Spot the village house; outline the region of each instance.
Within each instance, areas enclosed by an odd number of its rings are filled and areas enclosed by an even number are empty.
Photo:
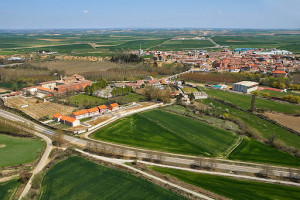
[[[77,119],[71,117],[67,117],[67,119],[65,119],[65,124],[69,126],[74,127],[80,125],[80,121]]]
[[[35,95],[37,92],[37,86],[33,86],[31,87],[27,87],[22,89],[23,93],[24,94]]]
[[[71,118],[72,117],[76,119],[81,119],[89,117],[89,112],[86,110],[79,110],[81,111],[74,112],[71,114]]]
[[[59,122],[61,117],[62,117],[62,115],[58,113],[55,113],[53,116],[53,120]]]
[[[60,122],[64,124],[65,124],[66,119],[67,121],[68,116],[62,115],[60,118]]]
[[[94,116],[99,115],[99,111],[97,107],[93,107],[95,108],[91,108],[87,110],[89,114],[90,117]]]
[[[99,114],[102,114],[107,112],[108,110],[106,105],[100,105],[99,107],[98,105]]]
[[[57,86],[57,85],[56,81],[49,81],[47,82],[43,82],[39,83],[40,87],[46,88],[51,90],[55,89],[53,88]]]
[[[115,111],[119,109],[119,105],[117,103],[113,103],[113,104],[108,105],[108,109],[111,111]]]

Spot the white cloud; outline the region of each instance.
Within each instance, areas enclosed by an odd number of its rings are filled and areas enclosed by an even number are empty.
[[[87,10],[83,10],[84,15],[85,14],[88,14],[90,12]]]

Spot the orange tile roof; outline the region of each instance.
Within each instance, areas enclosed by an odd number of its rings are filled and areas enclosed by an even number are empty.
[[[96,107],[89,109],[88,110],[89,113],[93,112],[98,111],[98,108]]]
[[[112,107],[115,107],[120,106],[116,103],[114,103],[109,105]]]
[[[108,107],[105,105],[101,105],[97,107],[101,110],[102,109],[106,109]]]
[[[63,115],[60,115],[62,114],[57,113],[56,112],[53,116],[53,117],[58,118]]]
[[[42,87],[38,87],[39,90],[48,91],[46,92],[52,91],[50,89]]]
[[[273,73],[278,74],[287,74],[285,73],[287,72],[283,71],[276,70],[271,73],[275,74]]]
[[[67,121],[68,116],[63,115],[61,118],[61,120],[65,121],[66,119]]]
[[[71,117],[69,117],[64,121],[67,121],[71,123],[75,122],[76,119]]]
[[[75,116],[80,115],[87,113],[89,112],[86,110],[79,110],[81,111],[73,112],[73,113]]]

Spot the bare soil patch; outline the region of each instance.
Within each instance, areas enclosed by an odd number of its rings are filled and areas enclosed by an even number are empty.
[[[106,115],[108,114],[100,116],[99,117],[94,120],[93,120],[86,122],[88,124],[92,126],[94,126],[103,122],[112,118],[114,116],[110,115]]]
[[[64,105],[50,102],[43,102],[43,101],[36,98],[26,98],[22,96],[17,96],[19,97],[11,97],[7,99],[8,105],[10,107],[21,110],[35,119],[38,119],[47,115],[48,115],[51,119],[53,114],[58,113],[65,115],[68,115],[73,112],[76,108],[74,107]],[[21,108],[20,107],[25,105],[29,105],[26,107]]]
[[[299,127],[300,121],[300,117],[293,116],[285,114],[272,112],[266,112],[265,115],[269,118],[277,122],[282,125],[292,129],[296,131],[300,132],[300,125]]]
[[[3,148],[7,145],[2,144],[0,144],[0,148]]]

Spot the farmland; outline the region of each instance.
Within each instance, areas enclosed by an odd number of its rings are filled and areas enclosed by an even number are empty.
[[[232,116],[240,118],[245,124],[256,129],[261,135],[264,139],[268,140],[268,138],[272,135],[274,135],[277,139],[282,141],[287,145],[294,147],[297,149],[300,149],[300,143],[299,136],[296,135],[283,128],[273,124],[250,113],[245,112],[216,102],[213,102],[209,100],[201,100],[203,101],[199,101],[208,105],[212,105],[215,109],[219,110],[221,114],[228,113],[230,118],[230,116]]]
[[[198,92],[199,91],[195,88],[191,87],[183,87],[182,90],[185,94],[186,93]]]
[[[8,200],[13,199],[14,196],[17,190],[20,185],[20,182],[16,179],[11,180],[6,182],[0,182],[0,199],[3,200]]]
[[[300,116],[293,116],[280,113],[269,112],[265,112],[264,115],[273,120],[286,127],[290,128],[299,132],[300,132],[300,125],[299,127],[300,121]]]
[[[163,43],[152,49],[157,49],[165,51],[172,51],[188,49],[192,50],[193,49],[205,48],[215,46],[208,40],[168,40]]]
[[[130,93],[128,94],[123,96],[113,97],[115,98],[110,98],[110,100],[116,102],[120,104],[124,104],[132,102],[137,102],[145,100],[145,97],[139,94],[135,93]]]
[[[300,158],[298,158],[289,154],[268,146],[255,140],[251,139],[245,138],[242,142],[228,157],[229,159],[236,160],[246,161],[250,162],[267,163],[277,165],[283,165],[288,166],[299,167],[300,165]]]
[[[66,160],[58,163],[47,172],[42,182],[42,191],[38,199],[71,199],[75,200],[88,199],[118,199],[122,200],[141,199],[168,199],[172,200],[181,199],[185,199],[176,194],[166,190],[149,182],[125,172],[119,171],[118,170],[98,165],[83,158],[79,157],[71,157]]]
[[[217,98],[233,104],[239,106],[239,107],[247,110],[250,109],[251,102],[251,98],[253,98],[249,95],[239,94],[228,92],[227,92],[220,90],[212,89],[208,89],[200,88],[202,89],[211,97]],[[256,98],[255,104],[256,108],[265,108],[271,111],[282,112],[280,113],[291,114],[296,114],[300,113],[300,106],[294,104],[288,103],[283,102],[283,103],[266,99],[258,98]]]
[[[52,115],[56,113],[60,113],[66,115],[67,115],[73,112],[76,108],[74,107],[64,105],[56,103],[48,102],[44,102],[35,98],[25,98],[21,96],[17,96],[19,97],[14,97],[8,98],[7,103],[8,101],[8,106],[22,111],[35,119],[39,119],[43,117],[47,117],[52,118]],[[20,108],[24,105],[29,105],[26,107]]]
[[[7,135],[0,134],[0,167],[4,167],[11,166],[33,162],[42,151],[43,149],[43,142],[39,140],[31,139],[27,139],[9,136]]]
[[[134,146],[183,154],[217,156],[225,153],[232,148],[238,138],[238,136],[229,131],[214,127],[197,120],[160,110],[154,110],[133,115],[119,120],[99,130],[91,136],[95,139],[102,140]]]
[[[300,191],[299,187],[288,186],[266,183],[250,181],[242,180],[226,177],[213,175],[203,174],[174,169],[163,168],[157,167],[150,167],[154,170],[163,174],[171,176],[189,184],[191,184],[204,189],[231,199],[242,200],[272,199],[285,200],[292,200],[297,199],[300,195]]]
[[[267,35],[261,36],[263,35],[257,36],[219,36],[213,37],[213,40],[218,44],[224,46],[228,46],[232,49],[240,47],[249,48],[277,48],[291,51],[295,53],[300,53],[300,45],[299,41],[300,37],[299,35]]]
[[[80,95],[77,95],[69,97],[68,101],[77,106],[90,107],[98,106],[107,102],[109,100],[101,98],[87,95],[83,94],[78,94]]]

